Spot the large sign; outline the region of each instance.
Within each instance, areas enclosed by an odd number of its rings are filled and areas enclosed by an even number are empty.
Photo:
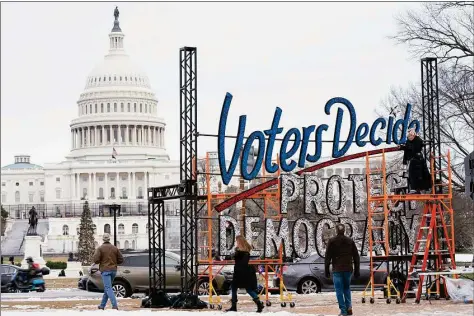
[[[245,140],[246,128],[246,115],[240,115],[235,145],[228,168],[226,164],[226,129],[232,97],[228,92],[223,103],[218,132],[218,164],[223,185],[229,184],[239,163],[241,176],[246,180],[253,180],[259,175],[262,165],[268,173],[276,173],[280,167],[282,174],[280,179],[281,193],[279,214],[280,220],[269,217],[262,220],[261,216],[246,216],[242,222],[224,212],[219,217],[219,254],[228,256],[233,250],[233,239],[228,237],[228,232],[232,231],[232,236],[244,234],[247,240],[255,245],[252,255],[268,258],[274,257],[281,247],[286,257],[306,257],[314,253],[324,256],[326,247],[325,232],[337,223],[346,224],[348,233],[356,242],[363,255],[367,253],[369,235],[367,229],[367,188],[365,172],[357,174],[346,174],[344,179],[340,174],[324,177],[316,172],[297,175],[290,173],[298,167],[303,168],[308,162],[315,163],[321,158],[324,135],[329,133],[329,125],[325,124],[308,126],[301,129],[289,128],[284,135],[279,150],[279,163],[272,162],[276,138],[284,130],[279,124],[283,111],[277,106],[270,129],[253,131]],[[403,118],[390,117],[386,118],[379,117],[370,124],[357,122],[357,114],[351,102],[344,98],[331,98],[324,107],[325,115],[330,115],[334,107],[338,105],[332,138],[332,157],[336,159],[345,155],[353,144],[362,148],[368,143],[377,146],[383,144],[400,144],[405,142],[408,129],[413,128],[418,132],[421,124],[416,120],[411,120],[411,104],[407,105]],[[399,227],[408,244],[408,248],[412,250],[419,219],[414,211],[416,204],[408,202],[401,202],[390,206],[390,225]],[[392,242],[389,250],[383,249],[381,241],[390,233],[383,229],[373,233],[373,239],[380,241],[375,243],[374,251],[380,253],[387,251],[391,254],[399,254],[402,250],[400,244]],[[405,175],[391,173],[385,180],[387,189],[392,192],[406,191],[407,183]],[[349,120],[350,124],[347,135],[342,135],[343,119]],[[316,143],[315,152],[308,152],[308,144],[312,138]],[[250,155],[256,155],[253,168],[247,168]],[[379,222],[373,222],[373,226],[384,226]],[[384,139],[379,135],[384,131]],[[299,157],[294,156],[299,150]]]
[[[227,169],[225,152],[226,134],[226,128],[232,97],[231,93],[227,93],[223,103],[219,124],[218,137],[218,148],[219,164],[222,180],[225,185],[229,184],[241,157],[240,170],[242,177],[246,180],[252,180],[258,175],[263,163],[268,173],[276,173],[280,166],[283,172],[292,172],[296,167],[303,168],[307,162],[315,163],[321,158],[323,135],[327,133],[330,125],[322,124],[317,127],[313,125],[303,127],[301,131],[297,128],[289,128],[283,137],[279,152],[279,164],[272,163],[272,159],[276,137],[283,132],[283,128],[278,126],[283,112],[278,106],[274,113],[273,119],[270,129],[253,131],[244,142],[244,138],[246,127],[246,115],[240,115],[236,141],[228,169]],[[419,120],[410,120],[412,107],[409,103],[406,108],[404,117],[397,120],[392,115],[386,119],[381,117],[376,119],[370,126],[367,122],[358,124],[356,111],[351,102],[344,98],[331,98],[324,107],[325,114],[330,116],[332,107],[337,104],[341,105],[337,112],[333,138],[332,158],[337,158],[346,154],[354,142],[359,147],[363,147],[369,142],[376,147],[384,142],[388,144],[394,143],[398,145],[406,141],[406,133],[409,128],[415,128],[418,132],[420,128]],[[253,170],[247,170],[247,163],[254,142],[256,142],[257,155]],[[350,121],[349,135],[341,135],[342,121],[347,115]],[[312,137],[316,142],[316,149],[314,153],[308,153],[308,143]],[[382,130],[386,130],[385,140],[377,134]],[[293,157],[299,149],[299,157]],[[242,156],[240,154],[243,147]]]

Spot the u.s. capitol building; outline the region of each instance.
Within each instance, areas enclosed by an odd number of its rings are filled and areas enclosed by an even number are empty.
[[[65,160],[59,163],[50,163],[40,166],[33,164],[28,155],[15,156],[14,163],[1,168],[1,204],[10,216],[2,242],[2,255],[23,253],[22,241],[28,227],[28,213],[33,205],[39,216],[38,233],[43,236],[43,253],[77,252],[78,237],[77,233],[84,202],[88,201],[96,228],[96,241],[100,241],[104,232],[113,232],[113,222],[108,205],[121,204],[121,210],[117,222],[118,244],[120,248],[133,249],[144,249],[148,248],[147,227],[147,187],[179,183],[179,162],[170,160],[165,145],[166,124],[161,116],[162,110],[145,73],[134,65],[125,50],[124,34],[121,30],[117,16],[109,36],[110,48],[102,63],[95,68],[86,79],[85,87],[77,102],[78,116],[70,123],[71,149]],[[177,203],[171,202],[166,205],[170,225],[178,224]],[[168,246],[179,245],[179,235],[173,236],[173,232],[179,232],[179,227],[170,231]]]

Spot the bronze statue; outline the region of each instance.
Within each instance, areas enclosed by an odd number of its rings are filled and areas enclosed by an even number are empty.
[[[34,206],[30,209],[29,214],[29,225],[30,225],[28,230],[27,235],[37,235],[36,231],[38,220],[38,216]]]
[[[115,20],[118,20],[119,16],[119,12],[118,7],[117,5],[114,11],[114,14]]]

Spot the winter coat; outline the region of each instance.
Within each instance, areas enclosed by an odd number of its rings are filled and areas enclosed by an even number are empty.
[[[356,275],[360,275],[360,259],[358,251],[356,246],[353,240],[347,236],[341,235],[337,235],[329,240],[327,247],[325,258],[325,271],[326,275],[329,274],[329,267],[331,263],[333,267],[332,272],[350,272],[354,271]],[[353,267],[353,262],[354,264],[354,270]]]
[[[411,190],[419,191],[424,190],[429,190],[432,185],[432,179],[425,160],[422,153],[423,143],[422,139],[417,135],[412,141],[408,140],[405,144],[400,146],[404,151],[403,164],[409,163],[408,172],[408,179],[410,191]]]
[[[247,289],[256,290],[257,288],[257,281],[256,270],[254,266],[249,265],[250,253],[246,251],[241,251],[237,249],[234,255],[235,264],[234,265],[233,282],[232,280],[233,285],[239,288],[243,288]]]
[[[117,247],[113,245],[109,242],[104,242],[101,246],[97,248],[95,252],[93,257],[93,261],[95,264],[99,264],[99,269],[101,272],[108,271],[113,271],[117,270],[117,265],[122,264],[123,262],[123,257],[120,251]]]

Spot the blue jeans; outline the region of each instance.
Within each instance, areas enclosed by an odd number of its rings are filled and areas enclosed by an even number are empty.
[[[237,302],[237,295],[238,289],[236,285],[232,284],[231,289],[231,301],[233,302]],[[247,293],[252,297],[253,300],[258,299],[258,294],[255,292],[256,291],[249,288],[246,288]]]
[[[100,306],[101,308],[105,308],[105,307],[107,303],[108,299],[110,299],[113,308],[118,306],[117,305],[117,301],[114,293],[112,287],[112,283],[116,275],[116,271],[114,270],[110,270],[112,271],[105,271],[101,272],[101,275],[104,287],[104,292]]]
[[[347,315],[347,310],[352,307],[351,298],[350,284],[351,280],[352,272],[333,272],[333,281],[340,310],[342,315]]]

